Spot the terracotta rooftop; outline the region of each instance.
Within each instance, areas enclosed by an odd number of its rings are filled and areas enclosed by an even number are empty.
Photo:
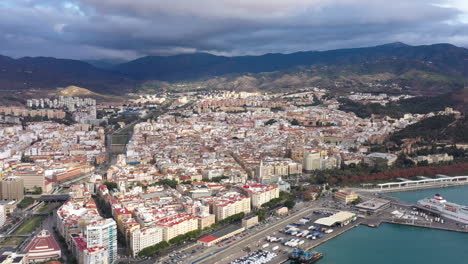
[[[201,242],[203,242],[208,243],[217,239],[216,237],[211,236],[208,236],[204,237],[198,240]]]
[[[31,256],[36,254],[43,255],[52,255],[58,252],[60,255],[60,248],[58,244],[54,238],[50,233],[48,230],[42,230],[36,235],[28,245],[25,250],[25,252]]]

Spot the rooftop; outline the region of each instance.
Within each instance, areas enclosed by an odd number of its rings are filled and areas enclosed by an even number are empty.
[[[387,200],[377,199],[373,199],[357,204],[356,207],[358,208],[365,209],[369,209],[374,210],[378,209],[383,206],[389,203],[389,201]]]
[[[355,216],[355,214],[350,212],[342,211],[331,216],[318,219],[313,223],[326,226],[331,226],[337,223],[341,223],[346,221],[350,219]]]
[[[212,234],[211,233],[211,237],[219,238],[227,235],[241,228],[243,228],[239,225],[230,225],[217,231]]]
[[[208,243],[217,239],[217,237],[209,236],[205,236],[207,237],[204,237],[200,239],[198,240],[202,242]]]
[[[45,253],[55,251],[60,251],[60,248],[58,244],[48,230],[42,230],[42,231],[38,233],[28,245],[25,250],[28,254],[35,253]]]

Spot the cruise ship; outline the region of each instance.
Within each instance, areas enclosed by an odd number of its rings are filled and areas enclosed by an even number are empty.
[[[440,195],[436,194],[433,198],[426,198],[418,201],[418,204],[438,212],[444,217],[466,224],[468,224],[468,207],[448,202]]]

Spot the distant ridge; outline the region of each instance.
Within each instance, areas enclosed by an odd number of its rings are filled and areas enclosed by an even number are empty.
[[[410,47],[411,45],[406,44],[402,42],[392,42],[394,43],[389,43],[381,45],[375,46],[378,47],[390,47],[395,48],[406,47]]]
[[[468,58],[468,50],[448,44],[440,44],[417,46],[411,46],[400,42],[396,42],[377,46],[362,48],[342,49],[323,51],[307,51],[288,54],[274,53],[257,56],[244,56],[232,57],[218,56],[202,53],[168,56],[147,56],[125,63],[117,65],[114,69],[135,79],[142,80],[148,80],[155,79],[165,81],[191,80],[236,73],[254,73],[278,71],[293,67],[308,65],[348,65],[381,60],[390,58],[402,60],[431,62],[440,72],[456,75],[466,75],[464,67],[464,58]]]
[[[60,59],[48,57],[24,57],[19,59],[15,59],[4,56],[0,56],[0,90],[20,90],[43,89],[49,89],[53,90],[59,87],[66,87],[70,85],[74,85],[87,88],[96,92],[109,93],[119,93],[133,89],[137,83],[128,78],[123,74],[114,72],[109,70],[99,69],[83,61],[67,59]]]
[[[388,73],[405,77],[405,84],[423,88],[428,82],[420,83],[419,78],[430,78],[429,82],[458,78],[468,75],[468,68],[465,64],[468,60],[468,50],[449,44],[440,44],[417,46],[411,46],[401,42],[396,42],[372,47],[330,50],[326,51],[305,51],[288,54],[273,53],[257,56],[240,56],[234,57],[218,56],[206,53],[183,54],[171,56],[147,56],[131,61],[114,65],[117,61],[101,60],[95,60],[90,63],[83,61],[45,57],[27,57],[16,59],[0,55],[0,90],[10,90],[53,89],[73,85],[85,88],[96,93],[115,94],[120,94],[138,90],[144,82],[151,80],[178,82],[208,80],[212,78],[231,75],[244,75],[266,73],[270,73],[287,70],[289,74],[296,72],[298,67],[305,67],[330,66],[328,76],[340,76],[344,66],[355,69],[353,74],[358,75]],[[450,88],[456,86],[451,80]],[[443,83],[435,87],[442,87]]]

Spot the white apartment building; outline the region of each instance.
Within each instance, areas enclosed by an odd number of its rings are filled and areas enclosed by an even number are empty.
[[[274,185],[273,185],[272,185],[250,184],[252,185],[246,185],[242,188],[248,193],[251,200],[252,207],[260,208],[263,204],[268,202],[271,200],[279,197],[279,190],[278,186]]]
[[[163,240],[168,241],[177,236],[183,234],[193,231],[198,229],[198,221],[196,216],[189,214],[180,214],[175,216],[169,217],[157,222],[157,226],[161,227],[163,231]]]
[[[88,248],[84,250],[83,255],[83,264],[109,264],[109,251],[104,247],[91,247],[93,248]]]
[[[130,247],[132,251],[134,257],[136,257],[141,250],[148,247],[155,245],[163,241],[163,229],[160,227],[150,227],[146,228],[141,228],[143,229],[138,228],[131,232],[130,237]]]
[[[246,214],[250,212],[251,208],[251,198],[247,197],[239,196],[228,196],[226,197],[222,197],[214,201],[213,206],[213,213],[216,217],[216,221],[222,220],[228,217],[242,212],[246,213]]]
[[[0,205],[0,227],[1,227],[5,224],[6,220],[6,209],[4,205]]]
[[[108,249],[108,262],[113,264],[117,257],[117,227],[116,222],[112,219],[102,219],[97,221],[96,221],[86,227],[85,233],[87,245],[88,248],[97,247],[104,247]]]

